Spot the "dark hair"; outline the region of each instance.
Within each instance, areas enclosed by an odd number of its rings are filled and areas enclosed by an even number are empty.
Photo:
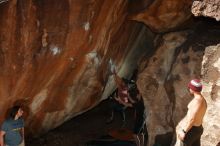
[[[136,86],[132,86],[134,87],[129,88],[129,92],[128,90],[130,97],[135,98],[136,98],[139,93],[139,92]]]
[[[13,106],[10,110],[8,118],[10,118],[14,119],[16,115],[21,107],[22,106]]]
[[[122,76],[122,81],[127,85],[129,82],[129,80],[123,77]]]

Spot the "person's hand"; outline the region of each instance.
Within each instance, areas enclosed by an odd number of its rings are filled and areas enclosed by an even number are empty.
[[[178,138],[182,141],[184,140],[186,134],[181,130],[177,132],[179,133],[177,134]]]

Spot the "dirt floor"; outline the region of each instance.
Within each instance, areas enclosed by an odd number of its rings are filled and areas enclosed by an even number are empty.
[[[68,121],[59,127],[37,138],[30,138],[26,140],[26,145],[29,146],[89,146],[89,142],[91,146],[99,146],[98,142],[107,140],[118,143],[119,142],[128,142],[126,145],[132,144],[133,146],[132,131],[134,120],[134,110],[130,108],[126,110],[126,122],[124,127],[122,127],[123,124],[122,119],[119,113],[115,113],[115,117],[113,122],[109,124],[106,124],[106,121],[110,116],[111,107],[110,106],[111,100],[106,100],[101,102],[98,106],[91,110],[87,112]],[[126,141],[117,141],[122,138]],[[109,136],[110,138],[102,138],[105,136]],[[115,137],[114,139],[108,135],[110,135]],[[122,145],[122,143],[118,145]],[[98,144],[93,144],[96,143]]]

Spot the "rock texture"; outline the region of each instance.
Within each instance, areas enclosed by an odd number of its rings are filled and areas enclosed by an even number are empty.
[[[147,110],[147,125],[149,133],[148,145],[158,144],[167,146],[172,144],[175,140],[174,128],[180,119],[185,115],[187,102],[191,99],[185,87],[191,78],[203,78],[205,85],[204,94],[208,101],[209,107],[204,125],[207,130],[203,136],[203,146],[215,146],[219,141],[219,126],[218,122],[219,98],[219,45],[220,39],[219,24],[210,20],[207,22],[196,20],[185,30],[176,32],[176,28],[184,24],[191,16],[192,0],[140,0],[136,1],[112,0],[0,0],[0,109],[1,113],[0,118],[1,123],[8,108],[14,104],[21,104],[25,107],[27,132],[36,135],[56,127],[65,121],[90,109],[108,96],[113,89],[114,85],[109,69],[114,64],[109,64],[110,59],[114,63],[120,76],[129,77],[138,65],[139,70],[138,85],[143,96]],[[192,12],[197,16],[203,15],[212,17],[219,21],[219,0],[206,0],[202,1],[193,1]],[[163,32],[156,35],[147,29],[143,24],[155,32]],[[201,63],[203,59],[202,73],[201,77]]]
[[[192,13],[196,16],[201,16],[210,17],[216,19],[218,21],[220,21],[220,1],[218,0],[195,0],[192,5]]]
[[[113,0],[109,1],[99,0],[89,0],[85,1],[75,0],[11,0],[0,3],[0,104],[0,121],[4,120],[4,114],[8,108],[15,104],[23,104],[26,112],[26,120],[27,132],[35,135],[46,131],[59,125],[65,121],[93,107],[100,102],[102,98],[106,98],[113,88],[112,83],[106,89],[105,87],[109,79],[109,63],[110,57],[116,63],[120,76],[130,76],[141,56],[147,53],[146,42],[146,38],[142,36],[146,33],[146,29],[141,25],[131,21],[126,20],[128,3],[123,0]]]
[[[163,41],[162,45],[158,47],[157,51],[154,55],[149,61],[149,65],[145,69],[139,76],[138,82],[140,90],[143,96],[145,103],[146,108],[147,106],[147,125],[149,133],[149,138],[148,145],[154,145],[154,140],[157,135],[164,134],[171,132],[173,132],[173,128],[171,124],[173,123],[171,113],[174,106],[172,100],[169,99],[169,93],[167,93],[164,85],[167,79],[171,69],[173,61],[176,48],[183,44],[186,40],[186,33],[182,32],[183,33],[174,33],[168,34],[162,37]],[[167,139],[170,143],[172,140],[172,133],[171,135],[171,139]]]
[[[203,93],[206,99],[208,104],[208,108],[204,121],[204,133],[202,139],[202,145],[205,146],[217,146],[217,144],[220,144],[220,122],[219,124],[220,116],[220,112],[219,114],[220,108],[220,56],[220,44],[217,45],[211,46],[210,46],[206,48],[202,64],[202,76],[204,83],[204,88]]]
[[[142,22],[152,29],[154,31],[158,32],[162,32],[173,29],[182,24],[187,20],[189,19],[191,15],[192,15],[190,11],[192,3],[192,1],[190,0],[183,0],[179,1],[175,0],[153,0],[155,1],[150,0],[149,0],[142,1],[141,5],[137,5],[139,6],[134,5],[133,9],[136,10],[138,6],[141,8],[143,8],[142,11],[137,12],[130,15],[130,19]]]
[[[147,110],[147,118],[146,118],[149,135],[149,139],[148,144],[150,146],[155,144],[160,145],[164,145],[168,146],[173,144],[175,140],[175,128],[178,122],[183,118],[186,113],[187,105],[191,98],[187,90],[187,85],[189,81],[193,78],[201,78],[201,64],[203,57],[205,47],[210,45],[215,44],[220,41],[218,37],[216,37],[220,35],[220,31],[213,33],[213,30],[204,30],[204,28],[208,26],[202,25],[198,25],[195,30],[191,30],[179,32],[168,33],[157,37],[155,41],[156,52],[151,57],[142,63],[146,65],[143,69],[140,65],[140,73],[138,79],[138,86],[143,96]]]

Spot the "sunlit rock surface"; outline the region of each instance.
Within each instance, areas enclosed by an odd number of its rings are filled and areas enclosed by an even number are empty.
[[[196,16],[201,16],[210,17],[216,19],[218,21],[220,21],[220,1],[218,0],[197,0],[193,1],[192,9],[192,13]]]
[[[220,145],[220,111],[220,61],[220,45],[218,44],[219,45],[210,46],[206,48],[205,54],[203,58],[202,67],[202,75],[204,83],[204,88],[203,93],[207,101],[208,105],[208,110],[207,110],[203,125],[205,130],[202,139],[202,145],[205,146],[217,146],[218,142]]]
[[[112,80],[109,76],[109,61],[110,57],[116,65],[118,71],[121,76],[130,76],[137,65],[138,60],[147,53],[147,39],[142,36],[146,33],[146,29],[143,25],[130,21],[126,20],[127,1],[121,0],[113,0],[109,1],[99,0],[88,0],[84,1],[76,0],[72,1],[64,0],[11,0],[0,3],[0,105],[0,121],[4,120],[4,114],[9,107],[15,103],[24,104],[26,112],[26,122],[27,132],[31,133],[35,135],[41,133],[57,126],[69,119],[93,107],[109,94],[113,88],[112,83],[106,87],[108,81]]]

